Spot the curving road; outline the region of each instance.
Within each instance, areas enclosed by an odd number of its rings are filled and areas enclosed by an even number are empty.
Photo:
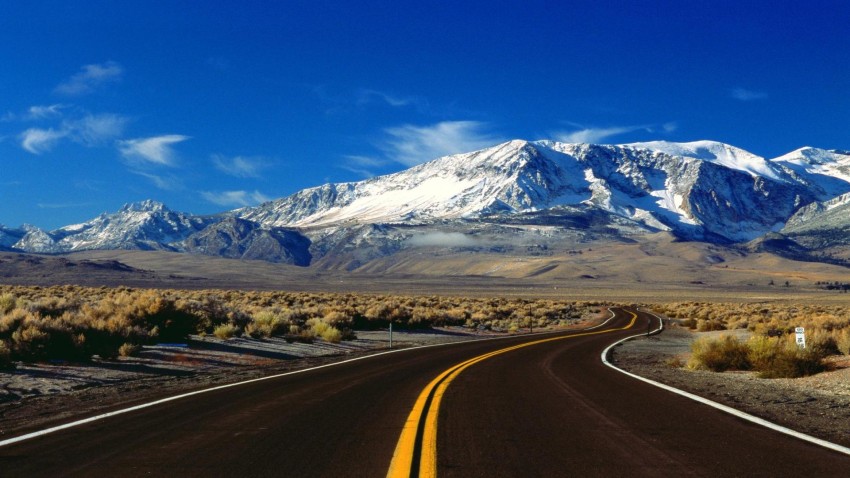
[[[650,316],[618,310],[614,319],[595,331],[521,337],[404,351],[196,395],[10,445],[0,447],[0,477],[65,476],[386,476],[391,462],[398,464],[405,423],[416,428],[408,459],[415,471],[430,471],[420,464],[420,452],[430,447],[422,442],[432,435],[435,471],[441,476],[847,476],[850,457],[776,433],[622,375],[600,363],[600,351],[619,338],[646,330]],[[425,399],[432,418],[409,423],[413,410],[434,379],[469,360],[478,358],[466,368],[444,377],[441,399]],[[549,337],[562,337],[481,358],[485,354]],[[410,472],[397,465],[393,471]]]

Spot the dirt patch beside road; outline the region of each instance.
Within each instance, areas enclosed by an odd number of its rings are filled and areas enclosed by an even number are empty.
[[[636,374],[704,397],[763,418],[795,430],[845,446],[850,446],[850,357],[834,357],[830,359],[833,370],[813,376],[794,379],[760,379],[752,372],[732,372],[720,373],[684,369],[690,349],[690,343],[699,335],[674,325],[658,335],[631,340],[614,349],[613,363],[619,367]]]

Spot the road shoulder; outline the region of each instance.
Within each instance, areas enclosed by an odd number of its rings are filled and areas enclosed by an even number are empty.
[[[795,430],[844,446],[850,446],[850,429],[846,426],[850,421],[850,368],[844,359],[835,363],[838,369],[809,377],[794,379],[760,379],[750,372],[737,372],[717,373],[706,371],[687,370],[683,367],[690,349],[690,344],[696,335],[688,330],[674,326],[657,335],[634,339],[614,348],[611,359],[614,365],[637,375],[689,392]]]

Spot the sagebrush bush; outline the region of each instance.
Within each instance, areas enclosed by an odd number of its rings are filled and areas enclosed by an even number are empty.
[[[850,329],[844,329],[844,330],[836,332],[836,342],[838,349],[842,354],[846,355],[850,355]]]
[[[233,337],[237,335],[241,330],[234,324],[222,324],[214,327],[213,333],[217,338],[225,340]]]
[[[93,354],[108,359],[121,355],[124,344],[146,345],[161,342],[183,342],[192,334],[224,336],[247,335],[257,338],[284,336],[287,340],[309,342],[318,337],[331,341],[355,339],[354,328],[370,329],[387,327],[391,323],[399,329],[428,328],[439,325],[460,325],[469,322],[469,327],[503,331],[532,326],[536,328],[571,324],[592,309],[598,310],[598,303],[522,299],[421,296],[417,297],[359,294],[310,293],[213,290],[198,291],[66,286],[44,287],[0,286],[0,340],[5,340],[12,360],[32,361],[53,358],[88,360]]]
[[[122,357],[134,357],[138,355],[142,350],[142,346],[137,344],[129,343],[124,343],[119,347],[118,351],[118,355]]]
[[[823,347],[819,347],[816,343],[803,349],[798,346],[790,335],[786,338],[772,337],[753,337],[749,342],[752,354],[754,368],[762,378],[794,378],[816,374],[825,370],[823,359],[826,355]]]
[[[826,356],[824,347],[818,346],[816,342],[804,349],[798,347],[791,336],[781,337],[753,336],[745,343],[730,336],[722,336],[718,338],[704,337],[696,340],[692,345],[692,354],[687,366],[692,369],[702,369],[720,372],[731,370],[755,370],[761,378],[795,378],[814,374],[826,370],[822,360]]]
[[[16,307],[16,300],[15,296],[9,293],[5,293],[0,295],[0,315],[6,314]]]
[[[733,337],[726,334],[717,338],[705,337],[695,340],[692,345],[692,355],[687,364],[688,368],[710,370],[716,372],[722,372],[728,370],[749,370],[751,366],[748,356],[748,346]]]

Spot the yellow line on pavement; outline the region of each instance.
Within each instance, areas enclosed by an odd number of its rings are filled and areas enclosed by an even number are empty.
[[[425,387],[418,397],[404,425],[387,474],[387,478],[410,478],[416,470],[414,465],[417,441],[421,426],[420,456],[417,477],[435,478],[437,473],[437,422],[440,404],[443,396],[450,383],[467,368],[491,357],[529,346],[565,339],[608,333],[631,328],[637,319],[637,314],[627,311],[633,318],[625,327],[594,331],[533,341],[501,349],[478,356],[451,367],[440,374]]]

